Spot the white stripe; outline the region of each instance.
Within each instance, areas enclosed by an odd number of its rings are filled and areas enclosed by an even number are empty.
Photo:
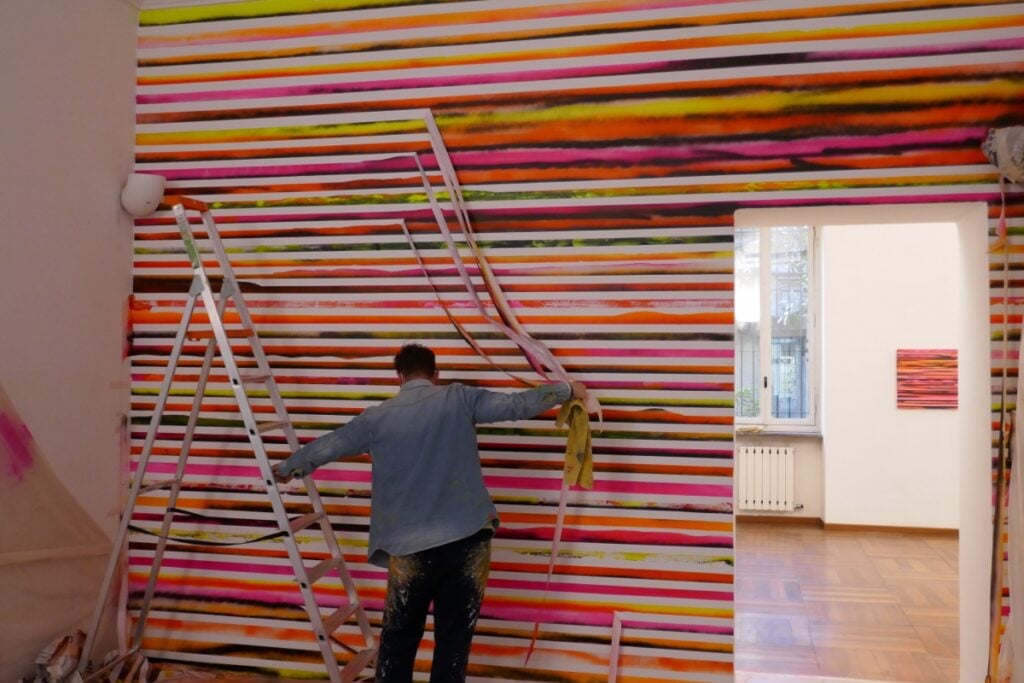
[[[145,162],[136,164],[135,171],[141,173],[160,174],[166,172],[178,172],[189,170],[209,171],[227,169],[259,170],[263,167],[274,168],[283,165],[303,167],[328,164],[341,166],[389,161],[399,159],[412,159],[415,155],[411,152],[397,151],[392,153],[341,153],[324,156],[304,156],[251,159],[227,159],[212,161],[206,159],[195,161]],[[383,170],[379,172],[353,174],[322,174],[271,176],[261,176],[252,179],[252,185],[257,186],[284,183],[305,183],[328,180],[338,182],[342,179],[362,179],[369,175],[374,179],[387,180],[420,177],[418,171],[396,172]],[[189,187],[220,186],[223,180],[198,178],[188,180]],[[290,141],[289,147],[298,147],[295,141]],[[142,151],[151,151],[153,147],[144,147]],[[438,171],[433,171],[430,175],[436,175]]]
[[[290,148],[300,146],[295,140],[269,140],[265,141],[219,141],[215,143],[206,143],[162,145],[157,148],[149,145],[142,146],[136,145],[134,149],[135,154],[162,152],[169,154],[189,152],[199,152],[210,153],[246,150],[272,150],[280,148]],[[400,144],[431,141],[428,134],[405,134],[395,133],[384,135],[337,137],[323,137],[305,140],[301,145],[302,147],[313,148],[341,145],[356,146],[387,142]],[[151,164],[138,163],[135,170],[151,166]]]
[[[971,165],[902,167],[878,169],[852,169],[776,173],[742,173],[723,175],[674,176],[656,177],[482,184],[461,186],[463,193],[480,192],[499,193],[580,191],[771,183],[808,181],[849,180],[865,178],[900,178],[908,176],[933,176],[992,175],[992,166],[985,164]],[[362,174],[324,174],[293,176],[229,177],[209,179],[200,178],[170,181],[167,186],[209,187],[226,190],[235,187],[250,189],[283,184],[327,183],[356,179],[385,180],[419,178],[418,172],[370,172]],[[423,185],[391,186],[382,184],[376,187],[337,190],[266,192],[238,194],[224,192],[202,195],[206,203],[242,201],[270,201],[303,198],[319,198],[328,199],[369,194],[421,194]],[[165,171],[178,171],[190,168],[207,171],[213,168],[241,168],[258,171],[262,162],[244,160],[230,163],[204,161],[179,164],[154,164],[139,172],[159,174]],[[276,159],[266,162],[268,167],[287,165],[301,166],[326,163],[350,164],[350,157],[318,157],[314,162],[308,158]],[[404,155],[379,155],[385,160]],[[506,240],[505,235],[497,235],[491,239]],[[396,223],[382,220],[377,224],[392,225]],[[555,239],[548,233],[544,233],[543,239]],[[425,240],[425,236],[417,234],[416,239]],[[654,230],[659,237],[664,233]],[[692,146],[701,150],[701,144]],[[400,235],[396,241],[405,241]]]
[[[835,188],[804,190],[709,192],[685,194],[633,195],[616,195],[604,197],[558,197],[550,199],[532,198],[528,200],[471,200],[466,202],[467,211],[481,211],[522,208],[527,205],[534,209],[571,207],[638,206],[657,204],[678,205],[737,202],[753,203],[759,200],[790,200],[879,197],[905,197],[908,191],[906,187],[888,186],[871,188]],[[281,217],[314,213],[319,216],[344,215],[354,213],[407,213],[428,208],[420,204],[374,204],[370,205],[255,208],[235,208],[219,210],[218,217],[228,218],[265,215],[270,211]],[[914,187],[914,195],[923,195],[998,193],[998,183],[965,185],[939,185]],[[864,170],[860,178],[873,178],[871,170]],[[776,180],[784,183],[785,176],[781,175]]]

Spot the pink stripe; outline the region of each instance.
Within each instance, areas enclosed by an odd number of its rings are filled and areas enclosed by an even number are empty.
[[[293,570],[283,557],[281,564],[257,564],[248,562],[164,557],[162,566],[184,569],[195,569],[246,574],[293,576]],[[348,571],[354,578],[369,581],[386,581],[387,571],[382,569],[378,570],[353,570]],[[152,556],[130,555],[129,565],[140,567],[152,567]]]
[[[262,477],[258,468],[254,465],[239,465],[223,464],[215,465],[189,464],[186,468],[186,476],[201,476],[215,478],[245,479],[262,482]],[[368,484],[371,479],[371,473],[362,471],[331,469],[321,469],[316,471],[314,477],[315,481],[351,482]],[[147,468],[147,474],[174,474],[176,467],[176,463],[155,463],[151,462]],[[131,464],[131,472],[137,471],[138,462],[134,460]]]
[[[731,602],[734,593],[719,591],[684,590],[661,589],[623,586],[617,585],[613,586],[578,584],[567,585],[562,583],[552,585],[551,592],[558,594],[581,594],[623,596],[627,595],[638,596],[661,597],[679,599],[683,598]],[[545,590],[545,582],[540,581],[496,579],[492,578],[487,581],[487,587],[527,590],[538,594]]]
[[[626,607],[620,603],[609,603],[602,609],[596,609],[587,611],[581,610],[551,609],[549,604],[547,608],[505,604],[493,605],[485,599],[481,611],[481,617],[533,623],[539,619],[546,624],[554,623],[611,627],[614,611]],[[732,635],[731,615],[721,617],[724,626],[686,624],[687,614],[678,614],[676,624],[658,624],[662,630]]]
[[[612,543],[674,546],[732,548],[732,537],[727,535],[693,534],[664,532],[634,531],[615,529],[586,529],[566,528],[563,532],[563,540],[586,543]],[[498,534],[503,538],[542,540],[552,539],[551,527],[503,527]]]
[[[599,349],[575,349],[572,355],[579,356],[610,357],[658,357],[681,358],[733,358],[734,352],[728,349],[678,349],[656,348],[638,348],[620,349],[603,348]]]
[[[302,605],[302,598],[297,587],[285,584],[278,590],[267,588],[261,589],[247,585],[236,588],[214,588],[202,586],[202,577],[196,577],[194,581],[171,585],[161,584],[158,580],[157,589],[162,592],[173,593],[177,599],[188,597],[217,601],[229,601],[247,604],[291,606]],[[322,607],[338,607],[347,602],[344,595],[329,594],[321,590],[318,595],[318,604]],[[134,578],[129,583],[132,594],[139,595],[145,590],[147,577]],[[366,609],[379,610],[383,608],[383,601],[370,598],[361,601]]]
[[[649,481],[638,482],[630,481],[612,481],[602,480],[594,482],[593,492],[618,493],[633,493],[686,496],[690,495],[732,498],[733,490],[731,485],[689,484],[678,484]],[[489,488],[508,489],[523,489],[541,491],[558,491],[561,487],[560,479],[523,476],[485,475],[485,482]]]

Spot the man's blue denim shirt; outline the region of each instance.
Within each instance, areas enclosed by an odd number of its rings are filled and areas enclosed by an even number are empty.
[[[498,514],[484,484],[477,444],[476,424],[529,418],[571,398],[571,387],[565,383],[550,384],[514,393],[502,393],[459,384],[436,385],[427,379],[414,379],[403,384],[397,396],[367,409],[344,426],[305,445],[278,467],[283,471],[299,471],[303,477],[320,466],[343,457],[369,453],[372,460],[372,503],[368,553],[370,563],[386,568],[390,555],[406,555],[467,537],[489,525],[497,527]]]

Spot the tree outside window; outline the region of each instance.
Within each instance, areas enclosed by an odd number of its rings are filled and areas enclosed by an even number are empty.
[[[815,341],[813,306],[813,228],[805,225],[737,229],[735,238],[736,392],[735,412],[737,423],[768,426],[813,426],[815,418],[814,401],[816,390],[813,374]]]

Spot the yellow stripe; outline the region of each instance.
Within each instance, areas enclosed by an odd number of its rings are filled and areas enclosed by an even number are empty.
[[[140,14],[140,26],[153,26],[177,24],[226,19],[254,18],[316,12],[349,10],[396,6],[409,4],[408,0],[251,0],[247,2],[230,2],[194,7],[168,8],[144,10]]]

